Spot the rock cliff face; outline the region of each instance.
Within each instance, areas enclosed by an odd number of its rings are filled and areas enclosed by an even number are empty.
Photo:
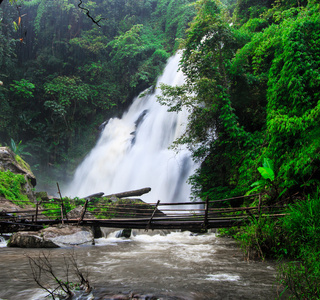
[[[25,187],[24,185],[25,192],[29,199],[34,200],[35,198],[33,191],[33,189],[36,185],[36,178],[32,172],[29,165],[12,151],[10,148],[6,147],[0,147],[0,171],[10,171],[15,174],[21,174],[25,176],[26,182]]]

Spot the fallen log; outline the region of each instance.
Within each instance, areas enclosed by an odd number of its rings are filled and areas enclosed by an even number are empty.
[[[100,198],[105,194],[102,192],[98,193],[96,193],[88,196],[83,199],[85,199],[90,201],[92,198]]]
[[[147,193],[151,191],[151,188],[147,187],[149,188],[144,188],[136,190],[129,191],[120,193],[113,194],[105,196],[104,197],[108,198],[112,197],[121,198],[132,197],[136,196],[140,196]]]

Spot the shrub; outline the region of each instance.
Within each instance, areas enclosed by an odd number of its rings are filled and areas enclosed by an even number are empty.
[[[0,171],[0,196],[2,196],[11,201],[15,204],[21,206],[23,206],[27,204],[32,204],[28,198],[24,193],[24,190],[23,186],[26,182],[26,181],[23,175],[19,174],[15,174],[10,171]]]
[[[271,218],[263,217],[265,218],[256,218],[252,217],[248,225],[242,227],[233,237],[240,242],[240,246],[244,251],[247,260],[252,259],[258,258],[263,260],[267,257],[274,257],[277,251],[277,246],[280,242],[281,230],[278,221]]]
[[[320,253],[319,249],[320,241],[320,206],[319,191],[313,196],[308,196],[306,200],[292,205],[289,210],[289,214],[282,220],[282,226],[287,237],[283,247],[287,247],[288,256],[296,260],[282,263],[279,268],[279,282],[292,292],[295,298],[300,299],[320,299]]]
[[[290,206],[289,213],[287,217],[283,218],[282,226],[289,240],[290,245],[290,255],[300,257],[306,249],[318,249],[320,242],[320,203],[319,194],[318,192],[313,196],[308,196],[306,200],[298,202]]]

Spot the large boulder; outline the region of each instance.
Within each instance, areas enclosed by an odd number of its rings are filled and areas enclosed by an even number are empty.
[[[36,185],[36,178],[32,172],[30,166],[19,156],[14,153],[10,148],[6,147],[0,147],[0,171],[10,171],[15,174],[20,174],[24,175],[26,182],[25,187],[24,185],[25,192],[29,198],[29,199],[34,200],[35,198],[34,194],[33,189]]]
[[[141,216],[145,217],[149,217],[153,214],[154,206],[141,200],[137,198],[118,198],[114,196],[109,197],[111,198],[105,197],[101,198],[98,203],[95,203],[95,209],[99,209],[101,204],[105,209],[107,206],[108,210],[100,213],[105,216],[105,218],[130,218],[141,217]],[[163,212],[158,209],[157,208],[154,214],[154,217],[162,217],[167,216]]]
[[[79,205],[67,213],[67,218],[70,219],[76,219],[80,218],[83,211],[83,206]],[[84,218],[93,219],[95,219],[95,217],[91,212],[87,211],[86,210]]]
[[[85,227],[80,227],[68,225],[62,225],[56,226],[49,227],[38,232],[18,232],[13,235],[8,243],[8,247],[35,248],[47,248],[66,247],[80,245],[90,245],[94,244],[94,236],[93,232],[91,228]]]
[[[32,232],[16,232],[10,239],[7,245],[9,247],[33,248],[58,248],[59,246],[53,242],[49,240],[47,240],[40,236],[36,233]]]

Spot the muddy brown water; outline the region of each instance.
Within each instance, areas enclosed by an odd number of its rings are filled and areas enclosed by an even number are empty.
[[[137,232],[128,239],[116,238],[114,233],[105,238],[97,239],[95,246],[85,246],[73,248],[61,248],[43,251],[51,258],[57,274],[63,278],[65,271],[64,257],[74,254],[82,271],[88,270],[90,283],[94,286],[95,299],[102,299],[104,295],[128,295],[133,292],[142,295],[152,295],[158,299],[184,299],[188,300],[235,299],[276,299],[278,292],[278,286],[276,282],[276,262],[248,262],[243,259],[243,255],[235,241],[231,239],[218,237],[213,233],[195,236],[188,232],[173,232],[169,233],[157,232],[146,233],[142,232]],[[42,250],[0,247],[1,270],[0,285],[0,299],[18,300],[23,299],[47,299],[43,290],[39,289],[33,280],[27,256],[37,257]]]

